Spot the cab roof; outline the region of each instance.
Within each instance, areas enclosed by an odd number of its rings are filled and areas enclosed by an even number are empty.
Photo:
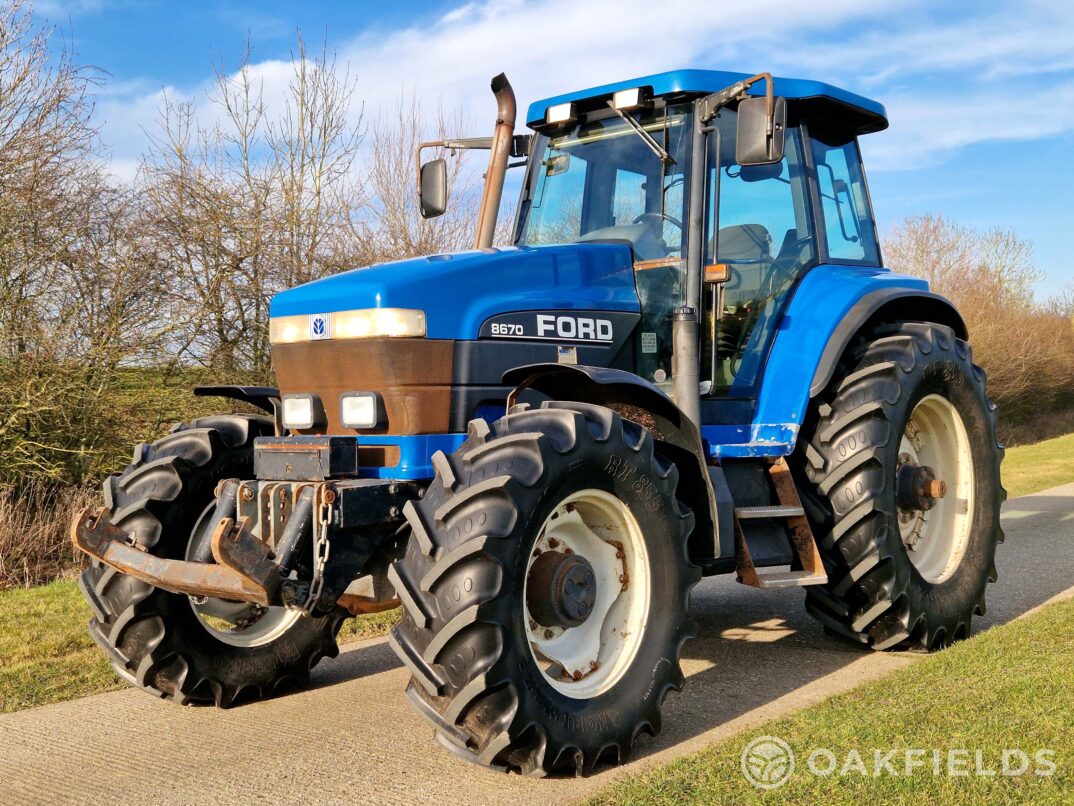
[[[827,123],[860,134],[880,131],[888,127],[885,107],[878,102],[819,81],[774,77],[774,94],[788,99],[793,110],[796,105],[806,116],[824,119]],[[535,102],[528,108],[527,121],[531,127],[543,124],[549,107],[564,103],[588,100],[602,100],[618,90],[636,87],[650,87],[653,96],[684,94],[702,95],[718,91],[754,74],[709,70],[684,69],[650,75],[569,93]],[[757,82],[749,90],[750,95],[764,95],[764,82]]]

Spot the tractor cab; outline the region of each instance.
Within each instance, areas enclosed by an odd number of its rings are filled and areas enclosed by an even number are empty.
[[[690,304],[688,263],[693,236],[702,266],[698,316],[701,326],[699,381],[704,399],[754,397],[774,331],[792,288],[808,269],[823,262],[878,267],[881,263],[874,221],[856,137],[886,127],[882,107],[830,87],[800,88],[805,82],[762,79],[770,96],[774,88],[794,97],[810,91],[810,97],[780,98],[781,154],[741,155],[740,140],[756,136],[746,129],[766,123],[763,114],[739,121],[740,103],[763,105],[767,99],[746,96],[760,81],[739,93],[738,103],[723,102],[707,113],[703,108],[705,95],[746,82],[747,76],[715,72],[690,71],[649,77],[536,103],[529,109],[529,125],[535,130],[514,233],[517,246],[617,241],[631,245],[642,323],[634,333],[635,373],[672,391],[672,313]],[[695,150],[695,137],[703,137],[702,148]]]

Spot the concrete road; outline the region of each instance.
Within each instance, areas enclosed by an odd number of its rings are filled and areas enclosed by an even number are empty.
[[[693,597],[701,636],[686,646],[683,666],[689,682],[682,694],[668,698],[661,737],[644,742],[632,764],[585,779],[534,780],[495,773],[462,762],[433,742],[430,728],[408,708],[402,692],[407,676],[382,638],[351,645],[337,658],[318,667],[312,690],[226,711],[173,706],[131,689],[0,716],[0,802],[9,803],[235,804],[240,803],[563,803],[591,793],[619,776],[683,754],[747,727],[797,709],[911,663],[919,656],[865,652],[828,637],[803,611],[801,590],[757,591],[724,578],[702,581]],[[974,622],[975,631],[1008,621],[1054,597],[1070,595],[1074,565],[1074,483],[1008,502],[1003,513],[1007,539],[999,553],[1000,582],[989,590],[987,616]]]

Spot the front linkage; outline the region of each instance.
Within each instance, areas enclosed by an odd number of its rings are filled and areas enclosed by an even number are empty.
[[[398,605],[381,567],[371,567],[370,560],[388,544],[403,519],[402,506],[423,496],[424,486],[414,482],[357,478],[357,439],[353,437],[319,437],[259,438],[254,445],[254,480],[225,479],[216,488],[212,530],[194,538],[183,559],[166,559],[150,553],[110,520],[109,509],[85,509],[76,516],[71,527],[71,540],[79,550],[123,573],[172,593],[250,603],[264,607],[281,606],[306,613],[328,612],[338,605],[354,615],[390,609]],[[373,581],[363,593],[347,593],[348,586],[365,574]]]

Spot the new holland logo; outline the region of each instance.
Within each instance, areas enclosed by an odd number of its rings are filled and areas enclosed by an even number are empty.
[[[330,338],[330,314],[313,314],[309,316],[309,336],[310,340],[322,340]]]

